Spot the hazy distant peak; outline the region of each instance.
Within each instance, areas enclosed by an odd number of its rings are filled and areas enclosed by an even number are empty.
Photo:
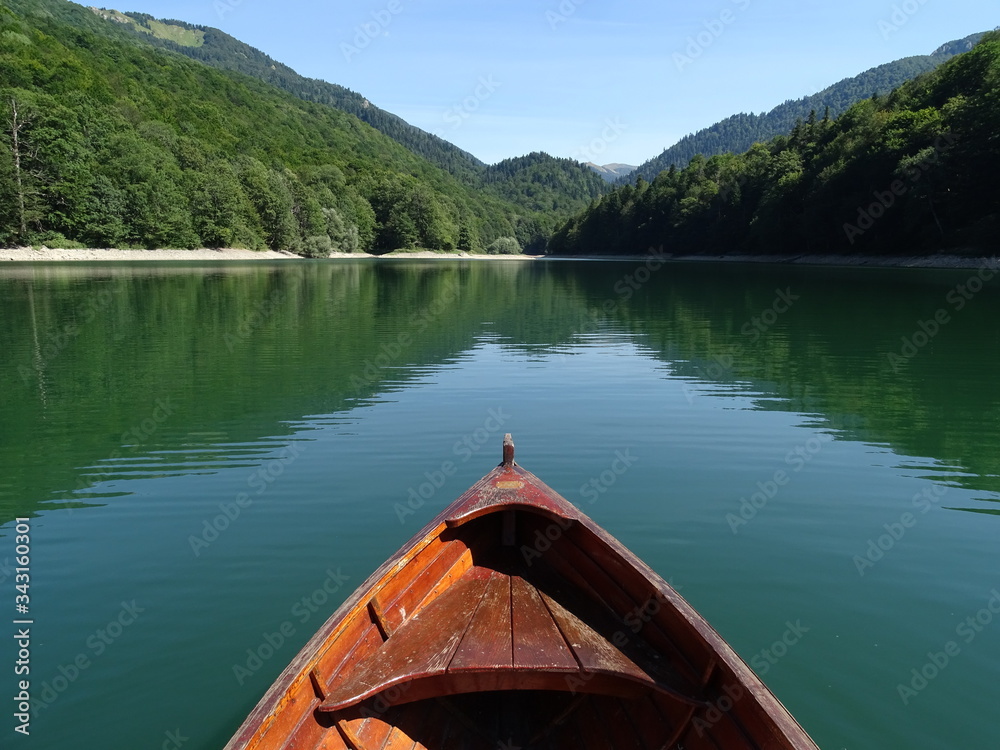
[[[592,162],[588,162],[584,164],[609,182],[612,182],[617,179],[633,172],[637,167],[632,165],[617,163],[612,163],[604,165],[598,165]]]

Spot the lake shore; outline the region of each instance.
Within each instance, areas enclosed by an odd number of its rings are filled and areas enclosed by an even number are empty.
[[[0,249],[0,261],[29,262],[108,261],[161,261],[276,260],[299,259],[302,257],[289,252],[259,251],[232,248],[222,249],[105,249],[69,249],[24,247],[18,248]]]
[[[415,251],[374,255],[366,253],[330,253],[330,259],[375,260],[419,259],[424,260],[492,260],[515,261],[552,260],[618,261],[643,262],[652,257],[667,262],[759,263],[789,265],[815,265],[860,267],[957,269],[1000,268],[1000,256],[940,254],[921,256],[816,255],[692,255],[654,254],[580,256],[496,255]],[[0,249],[0,262],[67,262],[210,261],[301,260],[301,256],[289,252],[259,251],[232,248],[218,249],[69,249],[24,247]]]
[[[234,248],[213,249],[209,248],[193,249],[73,249],[20,247],[0,249],[0,262],[81,262],[188,261],[303,260],[302,256],[286,251],[256,251]],[[538,259],[545,256],[529,255],[495,255],[425,251],[400,251],[379,255],[364,253],[331,253],[328,257],[333,259],[376,260],[382,259],[505,260],[521,261]]]
[[[645,261],[653,257],[668,262],[754,263],[782,265],[814,265],[855,267],[969,269],[988,268],[1000,268],[1000,256],[939,254],[922,256],[816,255],[674,255],[666,253],[658,254],[591,256],[544,256],[559,260],[592,260]]]
[[[382,259],[430,259],[453,260],[507,260],[518,261],[543,259],[547,256],[540,255],[498,255],[478,254],[462,252],[438,252],[426,250],[418,251],[396,251],[389,253],[377,255],[366,253],[331,253],[328,257],[334,259],[358,259],[365,258],[377,260]]]

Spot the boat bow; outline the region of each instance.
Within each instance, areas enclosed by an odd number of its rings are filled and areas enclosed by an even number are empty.
[[[587,516],[514,461],[514,442],[506,435],[502,463],[462,494],[371,576],[326,623],[278,679],[226,750],[242,750],[285,747],[287,737],[296,737],[295,747],[427,749],[489,748],[514,736],[527,745],[548,748],[690,748],[713,747],[817,750],[808,736],[732,649],[671,586]],[[607,731],[599,718],[628,727],[629,739],[590,740]]]

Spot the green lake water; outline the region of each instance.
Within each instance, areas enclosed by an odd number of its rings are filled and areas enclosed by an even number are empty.
[[[503,432],[514,433],[518,461],[585,511],[677,587],[751,665],[825,750],[995,748],[1000,668],[1000,284],[983,282],[975,271],[848,269],[719,264],[670,264],[651,271],[638,262],[425,262],[413,260],[207,264],[5,264],[0,269],[0,648],[2,748],[220,749],[287,662],[344,598],[441,508],[498,463]],[[16,613],[17,518],[31,537],[28,613]],[[34,708],[27,738],[15,732],[18,679],[29,679]],[[30,676],[17,676],[17,629],[30,629]]]

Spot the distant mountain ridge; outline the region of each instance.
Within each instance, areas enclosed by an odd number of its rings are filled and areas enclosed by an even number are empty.
[[[795,100],[788,100],[766,113],[738,113],[685,137],[656,157],[642,164],[629,175],[616,180],[617,184],[633,183],[638,176],[650,182],[661,172],[673,166],[683,169],[697,153],[707,157],[725,153],[743,153],[755,143],[767,141],[776,136],[789,133],[798,121],[805,121],[813,111],[818,118],[823,118],[829,108],[829,117],[837,117],[853,104],[874,94],[885,95],[916,76],[930,71],[957,54],[970,50],[984,36],[982,32],[945,43],[928,55],[907,57],[881,65],[840,81],[815,94]]]
[[[633,165],[614,163],[603,165],[598,165],[592,162],[588,162],[584,164],[598,174],[604,179],[609,182],[613,182],[617,179],[626,176],[634,171],[637,167]]]
[[[551,236],[547,252],[558,255],[632,255],[653,247],[674,255],[794,257],[808,259],[823,255],[886,256],[923,256],[944,253],[979,259],[996,255],[1000,230],[996,177],[1000,170],[1000,31],[987,32],[976,46],[883,96],[863,98],[836,119],[812,117],[766,142],[754,144],[742,154],[696,155],[684,168],[661,171],[653,181],[638,180],[601,197]]]

